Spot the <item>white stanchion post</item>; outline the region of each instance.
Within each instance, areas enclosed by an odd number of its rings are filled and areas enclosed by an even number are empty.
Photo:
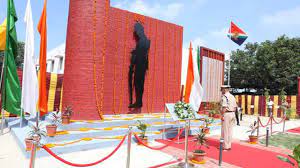
[[[40,138],[39,136],[35,134],[33,137],[32,151],[30,160],[30,164],[29,168],[34,168],[35,166],[36,153],[37,147],[39,143],[39,138]]]
[[[185,125],[185,157],[184,168],[188,168],[193,167],[193,166],[189,164],[188,159],[188,138],[189,132],[190,120],[186,120]]]
[[[131,147],[132,132],[132,127],[129,127],[128,135],[127,148],[127,157],[126,168],[130,168],[130,161]]]
[[[5,113],[4,115],[4,111],[5,110],[1,109],[1,135],[5,134],[4,133],[4,129],[5,119],[5,115],[4,117]]]
[[[285,131],[285,127],[286,115],[286,111],[284,111],[283,125],[283,134]]]
[[[273,113],[271,111],[270,115],[271,114],[270,118],[271,120],[271,125],[270,128],[271,126],[270,132],[270,136],[272,136],[273,128]]]

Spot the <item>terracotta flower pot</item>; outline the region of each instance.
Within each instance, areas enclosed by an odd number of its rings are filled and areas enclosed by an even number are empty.
[[[25,141],[26,147],[26,151],[31,151],[33,142],[33,139],[31,138],[26,138]]]
[[[210,128],[206,127],[205,128],[204,126],[203,131],[205,134],[209,134],[210,132]]]
[[[70,124],[70,116],[66,115],[63,115],[62,118],[62,124],[64,124],[65,125]]]
[[[54,137],[56,134],[57,126],[55,125],[47,125],[46,127],[47,133],[49,137]]]
[[[143,143],[147,145],[148,143],[148,137],[145,137],[143,138],[139,136],[139,137]],[[142,142],[141,144],[138,140],[137,143],[138,145],[142,145]]]
[[[257,143],[258,141],[258,137],[256,136],[251,136],[250,134],[249,138],[249,142],[252,143]]]
[[[195,153],[194,151],[193,156],[193,160],[197,161],[198,162],[203,162],[206,155],[206,153]]]

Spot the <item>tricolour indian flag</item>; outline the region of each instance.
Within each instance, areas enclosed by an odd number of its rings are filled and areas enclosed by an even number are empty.
[[[187,72],[187,76],[185,88],[185,96],[184,100],[187,104],[188,102],[194,110],[197,111],[199,110],[202,99],[203,91],[203,89],[200,83],[200,78],[198,66],[197,61],[197,57],[193,57],[192,52],[192,43],[190,43],[189,54],[188,67]]]

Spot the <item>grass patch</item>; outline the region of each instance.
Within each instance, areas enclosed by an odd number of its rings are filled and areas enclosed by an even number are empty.
[[[279,133],[279,134],[272,135],[269,139],[269,145],[278,147],[288,149],[293,150],[295,146],[297,146],[300,142],[300,135],[288,134],[283,133]],[[266,140],[265,138],[263,139],[261,139],[260,142],[261,144],[265,144]]]

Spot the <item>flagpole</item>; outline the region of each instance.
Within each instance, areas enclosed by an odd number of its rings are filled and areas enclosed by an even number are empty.
[[[4,114],[5,116],[3,108],[1,106],[1,135],[5,134],[4,133],[4,126],[5,118]],[[1,101],[2,99],[2,93],[3,93],[2,89],[3,75],[4,68],[5,56],[3,58],[2,68],[1,75],[0,83],[1,97]]]
[[[231,63],[230,59],[231,61],[230,54],[229,52],[229,58],[228,71],[228,85],[230,85],[230,74],[231,68],[231,64],[230,61]]]
[[[6,44],[4,54],[2,67],[1,76],[0,84],[1,96],[1,104],[2,102],[1,111],[2,116],[1,125],[1,135],[5,134],[4,133],[4,125],[5,119],[3,105],[3,99],[2,101],[3,94],[2,96],[3,92],[3,86],[5,83],[3,81],[4,70],[4,66],[6,62],[5,56],[7,55],[7,48],[9,47],[7,47],[9,39],[10,22],[10,18],[9,9],[7,9],[7,19],[6,32]],[[8,0],[7,8],[10,6],[10,1]]]
[[[229,53],[229,58],[228,71],[228,85],[230,85],[230,73],[231,67],[230,58],[230,54],[232,53]],[[230,21],[229,31],[230,33],[229,32],[230,35],[230,39],[231,37],[231,22],[233,21]]]

